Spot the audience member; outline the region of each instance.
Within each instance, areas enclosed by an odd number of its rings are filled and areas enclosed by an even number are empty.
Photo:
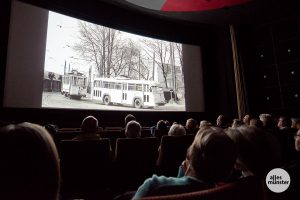
[[[1,199],[11,199],[50,200],[58,200],[60,184],[60,170],[58,153],[52,138],[45,128],[35,124],[29,123],[23,123],[15,125],[8,125],[0,129],[0,156],[1,160],[0,169],[0,195]]]
[[[141,125],[139,124],[140,123],[134,120],[132,120],[128,122],[125,129],[125,134],[127,138],[140,138],[141,136]]]
[[[297,153],[297,155],[294,160],[284,165],[283,168],[284,169],[287,171],[291,179],[290,185],[288,189],[284,192],[280,194],[277,194],[278,198],[279,199],[294,200],[299,199],[298,193],[299,195],[300,181],[300,130],[298,130],[294,137],[294,147]]]
[[[264,179],[268,172],[272,169],[280,166],[281,162],[281,153],[280,146],[278,142],[274,136],[270,133],[256,127],[243,126],[233,129],[231,128],[227,130],[228,134],[233,140],[236,145],[238,157],[237,156],[236,168],[241,171],[242,175],[245,177],[254,175],[262,179]]]
[[[243,125],[244,124],[242,120],[238,119],[234,119],[231,127],[234,128],[236,128]]]
[[[57,135],[58,129],[59,129],[57,125],[51,124],[46,124],[44,127],[50,134],[53,138],[54,137]]]
[[[181,124],[173,123],[173,124],[170,128],[168,134],[170,136],[179,136],[186,135],[186,131],[185,129]]]
[[[250,124],[250,122],[251,118],[249,114],[246,114],[243,119],[244,120],[242,120],[244,124],[249,126]]]
[[[168,135],[168,128],[166,122],[167,121],[161,120],[160,119],[157,123],[157,124],[154,131],[154,136],[160,138],[164,135]]]
[[[281,116],[278,120],[277,127],[281,130],[286,129],[290,129],[291,127],[292,121],[290,120],[291,119],[285,116]]]
[[[126,115],[125,120],[125,128],[127,124],[127,123],[133,120],[136,120],[135,116],[131,114],[127,114],[129,115]]]
[[[185,127],[186,129],[186,134],[190,134],[195,135],[197,133],[198,129],[199,129],[198,124],[196,120],[192,118],[191,118],[187,120],[186,123]]]
[[[292,129],[300,129],[300,118],[291,118],[292,123],[291,126]]]
[[[259,115],[259,119],[262,121],[264,129],[266,129],[272,131],[276,129],[276,126],[273,118],[271,114],[265,113]]]
[[[87,117],[83,119],[81,126],[81,130],[80,134],[73,139],[74,140],[81,140],[79,141],[88,140],[99,140],[101,139],[99,134],[98,133],[98,120],[93,116],[87,116]]]
[[[263,125],[262,121],[256,118],[254,118],[250,120],[249,126],[255,126],[253,127],[263,128]]]
[[[199,122],[201,123],[200,124],[199,128],[202,128],[206,126],[212,126],[212,123],[208,122],[210,121],[203,120]]]
[[[216,126],[224,129],[228,127],[227,124],[227,120],[225,116],[223,115],[219,115],[217,118],[216,122]]]
[[[224,130],[214,127],[205,127],[200,129],[194,141],[188,150],[186,159],[180,168],[181,174],[184,176],[178,177],[169,177],[153,175],[153,176],[145,181],[138,189],[133,199],[137,199],[149,195],[154,190],[164,185],[175,186],[199,186],[196,190],[206,189],[210,187],[214,187],[214,185],[221,181],[225,181],[233,169],[233,166],[236,159],[236,153],[234,143],[223,131]]]

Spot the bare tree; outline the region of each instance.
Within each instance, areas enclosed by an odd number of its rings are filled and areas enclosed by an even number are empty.
[[[48,72],[48,77],[50,80],[50,90],[52,93],[53,89],[53,79],[55,79],[56,78],[54,73],[52,72]]]
[[[153,59],[153,62],[161,69],[164,80],[165,86],[167,88],[169,88],[168,81],[167,82],[168,73],[169,75],[171,71],[170,60],[170,43],[166,41],[149,39],[145,39],[141,41],[145,44],[145,48],[144,49],[148,56]]]
[[[135,42],[128,38],[126,39],[122,37],[122,33],[119,31],[105,27],[83,22],[78,22],[80,33],[79,42],[74,45],[73,49],[77,51],[83,59],[94,63],[98,72],[98,77],[116,77],[122,75],[124,75],[130,78],[135,79],[141,78],[145,79],[149,77],[146,67],[140,57],[141,48]]]
[[[80,36],[79,38],[79,42],[74,45],[73,49],[77,51],[83,59],[94,63],[98,72],[98,76],[103,77],[110,77],[111,75],[116,69],[112,69],[113,67],[113,61],[114,53],[119,47],[119,39],[121,32],[116,30],[101,26],[89,23],[79,21],[78,23]]]

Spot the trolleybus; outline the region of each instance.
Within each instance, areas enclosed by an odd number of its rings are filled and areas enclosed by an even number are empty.
[[[163,105],[166,103],[165,100],[163,90],[159,83],[154,81],[138,80],[132,80],[125,78],[115,78],[117,79],[109,78],[95,78],[93,82],[93,86],[92,97],[94,100],[98,100],[106,105],[112,104],[114,103],[122,105],[128,105],[132,106],[136,108],[149,107],[154,107],[159,105]]]

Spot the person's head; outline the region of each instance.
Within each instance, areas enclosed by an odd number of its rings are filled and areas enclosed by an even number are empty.
[[[249,114],[246,114],[243,119],[243,123],[246,125],[250,125],[250,122],[251,118]]]
[[[45,128],[35,124],[29,123],[22,123],[15,125],[8,125],[0,129],[0,157],[1,161],[0,168],[0,197],[4,199],[29,199],[36,200],[40,199],[47,200],[54,200],[58,199],[60,183],[60,170],[58,153],[52,138]]]
[[[135,116],[131,114],[127,114],[129,115],[126,115],[125,120],[125,125],[126,127],[127,123],[133,120],[136,120]]]
[[[56,135],[58,131],[58,126],[53,124],[47,124],[43,127],[51,134],[52,137]]]
[[[196,120],[192,118],[191,118],[187,120],[186,123],[186,129],[192,129],[193,130],[198,128],[198,124]]]
[[[278,120],[277,127],[280,129],[286,128],[290,128],[292,123],[290,119],[291,118],[289,118],[285,116],[281,116]]]
[[[94,133],[98,131],[98,120],[93,116],[87,116],[87,117],[83,119],[81,126],[81,132],[86,133]]]
[[[234,119],[231,127],[234,128],[238,127],[243,125],[243,121],[238,119]]]
[[[177,124],[172,123],[174,124],[170,127],[168,134],[170,136],[177,136],[186,135],[186,131],[184,127],[180,124],[175,123]]]
[[[227,129],[228,134],[232,139],[236,145],[238,157],[236,165],[236,168],[240,170],[245,173],[253,174],[261,178],[262,178],[272,169],[279,166],[281,161],[281,150],[278,142],[275,137],[268,132],[256,127],[242,126],[235,129]]]
[[[170,126],[170,122],[167,120],[165,120],[165,123],[167,127]]]
[[[141,137],[141,125],[139,124],[140,123],[134,120],[132,120],[128,122],[125,129],[125,134],[127,138],[137,138]]]
[[[294,137],[295,141],[295,147],[296,151],[300,152],[300,129],[299,129]]]
[[[275,128],[274,121],[274,120],[271,114],[265,113],[259,115],[259,119],[262,121],[263,125],[264,128],[271,129]]]
[[[263,125],[262,121],[256,118],[254,118],[250,120],[249,126],[255,126],[253,127],[263,128]]]
[[[213,183],[226,180],[229,176],[234,168],[234,164],[236,160],[236,149],[234,143],[222,129],[217,127],[208,126],[200,128],[192,144],[189,148],[187,154],[187,161],[189,164],[186,171],[186,175],[194,176],[199,179],[208,182]]]
[[[201,122],[200,120],[200,124],[199,128],[202,128],[206,126],[210,126],[213,125],[209,122],[205,120],[202,120]]]
[[[224,124],[225,116],[223,115],[219,115],[216,120],[216,125],[219,126],[223,126]]]
[[[291,123],[291,128],[296,129],[300,129],[300,118],[291,118],[292,124]]]
[[[156,129],[159,130],[163,130],[161,131],[167,130],[167,126],[164,120],[160,120],[157,122]]]

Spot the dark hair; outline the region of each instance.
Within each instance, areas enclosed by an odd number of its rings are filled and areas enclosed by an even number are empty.
[[[281,153],[279,144],[275,137],[269,133],[260,128],[254,127],[241,126],[235,129],[228,129],[228,133],[236,145],[237,148],[238,158],[247,168],[250,171],[259,177],[263,178],[270,170],[274,168],[279,166],[281,161]]]
[[[125,134],[127,138],[137,138],[141,137],[141,125],[139,124],[140,123],[134,120],[132,120],[128,122],[125,129]]]
[[[126,127],[127,123],[133,120],[136,120],[135,116],[131,114],[128,114],[125,118],[125,125]]]
[[[165,121],[164,120],[160,120],[157,122],[156,129],[161,130],[167,130],[167,126]]]
[[[198,126],[197,128],[198,124],[196,120],[192,118],[191,118],[187,120],[186,123],[186,129],[194,129],[198,128]]]
[[[58,198],[60,182],[60,170],[58,154],[54,143],[50,135],[45,128],[35,124],[27,123],[21,123],[23,124],[12,125],[8,125],[0,129],[0,156],[1,160],[0,169],[0,197],[6,199],[31,199],[35,200],[39,199],[48,200],[54,200]]]
[[[225,180],[229,176],[233,169],[236,158],[236,151],[235,146],[233,142],[225,133],[223,129],[215,127],[206,126],[200,129],[195,137],[194,141],[188,150],[187,156],[190,163],[196,175],[199,179],[204,181],[213,183],[219,181]]]
[[[87,117],[83,119],[81,126],[81,131],[84,132],[89,133],[93,133],[98,131],[98,120],[93,116],[87,116]]]

